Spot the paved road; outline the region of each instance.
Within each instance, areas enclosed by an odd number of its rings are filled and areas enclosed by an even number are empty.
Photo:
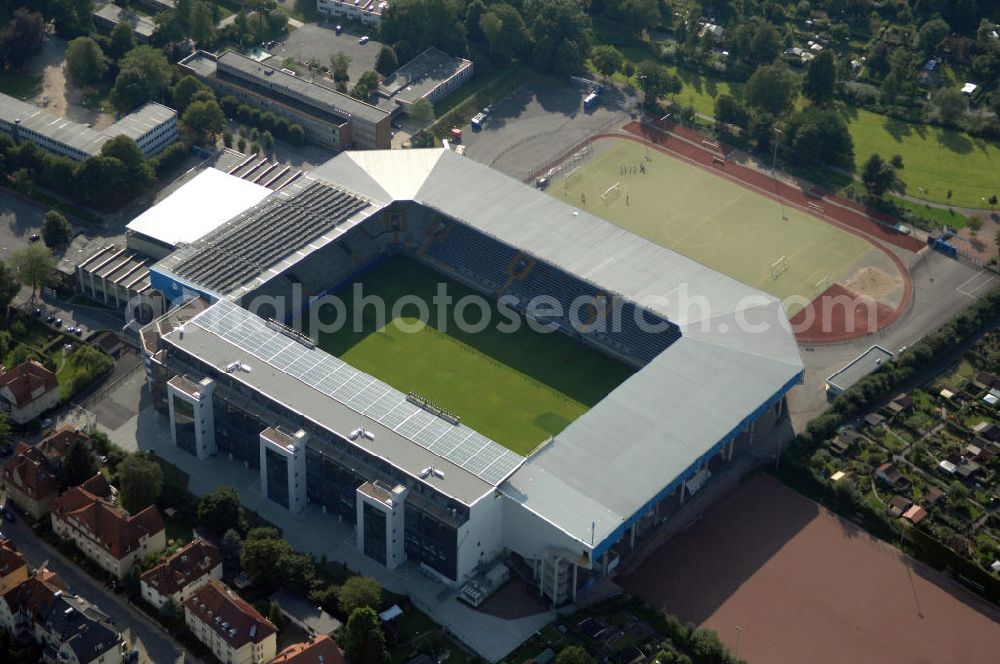
[[[56,549],[36,535],[22,519],[14,523],[2,522],[2,532],[14,542],[31,566],[38,567],[44,563],[47,568],[60,574],[73,590],[95,604],[113,620],[125,639],[140,652],[140,662],[168,663],[199,662],[196,658],[185,651],[183,647],[158,626],[135,609],[128,608],[125,598],[117,596],[59,553]]]

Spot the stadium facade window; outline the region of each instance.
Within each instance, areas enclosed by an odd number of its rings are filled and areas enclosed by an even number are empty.
[[[174,428],[177,447],[193,455],[197,455],[196,429],[193,404],[175,394],[173,398],[174,406]]]
[[[259,450],[259,436],[261,431],[267,428],[268,424],[239,408],[229,400],[220,396],[218,390],[213,395],[213,405],[215,424],[215,438],[218,451],[224,454],[231,455],[234,459],[245,462],[253,468],[259,468],[260,463]]]
[[[364,532],[363,537],[364,554],[385,566],[387,556],[386,523],[386,516],[384,512],[366,502],[363,506]]]
[[[408,560],[423,563],[452,580],[456,580],[457,572],[457,529],[429,515],[407,501],[405,508],[405,550]]]
[[[288,481],[288,459],[271,448],[265,448],[266,462],[266,474],[267,492],[269,499],[287,508],[289,492]]]

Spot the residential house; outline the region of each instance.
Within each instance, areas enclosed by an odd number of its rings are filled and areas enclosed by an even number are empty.
[[[293,644],[278,652],[270,664],[344,664],[345,660],[336,642],[327,635],[319,635],[308,640],[310,641]]]
[[[12,369],[0,373],[0,407],[12,421],[24,424],[57,405],[59,401],[59,388],[56,375],[34,359],[28,359]]]
[[[276,655],[276,629],[274,625],[221,581],[212,578],[184,603],[186,625],[194,636],[209,648],[217,659],[228,664],[268,664]]]
[[[165,524],[156,506],[150,506],[134,516],[111,503],[108,498],[88,490],[88,486],[100,486],[104,479],[99,474],[83,485],[69,489],[51,503],[52,530],[62,539],[73,542],[84,555],[110,574],[122,580],[130,571],[135,563],[150,554],[162,551],[166,546]]]
[[[142,574],[140,578],[141,594],[144,600],[158,609],[170,598],[180,607],[199,589],[211,579],[222,579],[222,560],[218,548],[203,539],[196,539]]]
[[[900,490],[904,489],[909,486],[909,482],[900,470],[893,464],[888,462],[883,464],[876,469],[876,477],[891,487]]]
[[[43,569],[0,596],[0,626],[16,637],[32,639],[43,647],[42,661],[63,664],[118,664],[122,663],[121,639],[111,620],[85,599],[70,594],[68,585],[56,574]]]
[[[0,595],[2,595],[28,578],[28,565],[12,541],[8,539],[0,539]]]
[[[913,404],[913,399],[909,394],[901,393],[892,399],[887,406],[889,411],[893,416],[901,414],[911,408]]]
[[[48,513],[51,502],[57,496],[59,486],[53,470],[42,451],[35,447],[22,443],[18,448],[16,455],[5,462],[0,474],[8,499],[27,515],[36,520],[43,518]]]
[[[936,486],[932,486],[924,493],[923,500],[924,506],[928,508],[933,507],[944,496],[944,492]]]
[[[888,507],[889,514],[894,517],[900,517],[909,509],[912,503],[908,498],[900,495],[895,495],[889,500]]]
[[[928,512],[921,506],[914,504],[902,514],[902,518],[908,520],[914,525],[919,524],[922,520],[928,516]]]

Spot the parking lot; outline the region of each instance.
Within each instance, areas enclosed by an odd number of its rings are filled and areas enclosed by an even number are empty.
[[[29,244],[29,239],[33,234],[40,233],[41,226],[45,210],[37,205],[29,203],[18,197],[7,192],[0,192],[0,260],[7,261],[11,253]]]
[[[281,63],[288,57],[303,63],[309,63],[314,60],[321,66],[329,67],[331,54],[342,51],[352,59],[348,71],[351,82],[355,82],[365,71],[373,69],[381,44],[373,40],[363,45],[359,43],[359,38],[365,33],[358,33],[354,27],[346,25],[341,35],[337,35],[333,26],[306,24],[299,28],[291,31],[285,39],[277,42],[273,48],[267,50],[274,55],[265,62],[272,66],[282,67]]]
[[[594,134],[619,128],[631,119],[630,110],[635,102],[635,97],[613,88],[609,88],[596,108],[584,111],[582,103],[586,91],[574,86],[558,87],[536,83],[528,83],[496,105],[482,130],[473,133],[471,126],[463,127],[463,141],[466,146],[466,156],[523,181],[533,171],[553,161]]]

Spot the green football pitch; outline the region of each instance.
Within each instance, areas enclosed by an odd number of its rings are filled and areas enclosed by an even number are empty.
[[[567,161],[560,176],[550,187],[551,194],[736,279],[783,299],[794,295],[810,300],[849,272],[875,248],[866,240],[798,210],[779,206],[779,202],[634,141],[622,139],[602,139],[592,144],[593,153],[575,168]],[[801,306],[793,305],[788,312],[792,316]],[[617,190],[601,197],[617,184]]]
[[[456,323],[454,304],[440,321],[432,299],[441,283],[455,302],[476,292],[440,275],[412,259],[394,256],[358,277],[366,301],[374,295],[386,303],[385,325],[381,325],[375,307],[370,305],[361,310],[361,326],[354,325],[354,289],[351,284],[335,294],[344,301],[348,324],[333,332],[319,335],[319,347],[403,392],[413,392],[458,415],[463,423],[519,454],[526,454],[549,436],[557,434],[626,379],[633,369],[559,333],[541,333],[521,324],[516,332],[505,332],[496,327],[509,319],[499,315],[496,303],[489,299],[490,323],[481,330],[461,330]],[[413,296],[426,303],[431,316],[427,326],[414,332],[419,315]],[[469,305],[463,312],[464,320],[472,324],[482,321],[482,309]],[[337,315],[331,306],[318,311],[320,320],[329,324]],[[412,303],[400,308],[393,319],[392,306],[408,295]]]

